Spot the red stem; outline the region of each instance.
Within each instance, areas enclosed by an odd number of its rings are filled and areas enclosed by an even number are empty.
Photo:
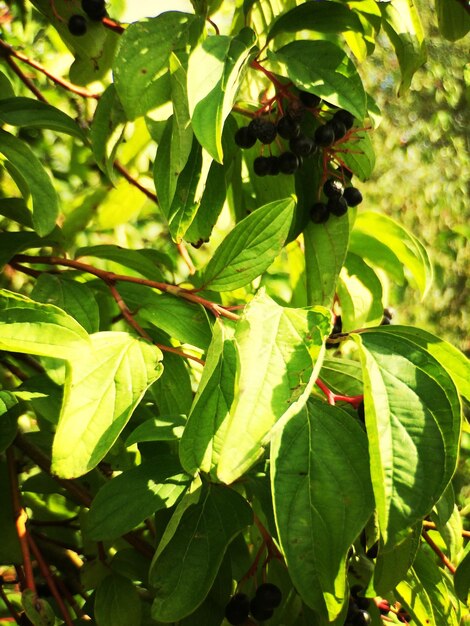
[[[334,405],[338,401],[342,401],[346,402],[350,404],[356,409],[363,400],[363,395],[348,396],[334,393],[328,387],[321,379],[317,378],[316,384],[326,396],[327,400],[330,405]]]
[[[431,548],[440,559],[443,564],[447,567],[452,574],[455,574],[456,568],[450,561],[429,535],[427,531],[424,528],[422,531],[422,535],[425,540]]]

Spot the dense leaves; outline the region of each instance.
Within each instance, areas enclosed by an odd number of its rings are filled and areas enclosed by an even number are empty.
[[[44,626],[55,624],[220,626],[230,623],[312,626],[400,623],[458,626],[467,616],[469,557],[459,449],[467,444],[461,409],[470,399],[470,366],[465,354],[427,330],[395,323],[398,290],[415,289],[424,300],[432,291],[433,265],[419,232],[378,211],[366,198],[379,154],[373,137],[382,115],[375,100],[392,84],[390,66],[401,72],[399,92],[404,95],[438,35],[426,35],[420,8],[410,0],[333,2],[191,0],[181,11],[128,2],[32,0],[32,5],[8,2],[0,12],[0,459],[0,620]],[[443,35],[454,42],[468,31],[468,15],[462,3],[435,1],[436,21]],[[374,82],[369,57],[382,45],[388,50],[387,79]],[[434,85],[447,89],[444,74]],[[456,96],[456,120],[463,109]]]

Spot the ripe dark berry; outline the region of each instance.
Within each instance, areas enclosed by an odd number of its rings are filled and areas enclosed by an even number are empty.
[[[407,623],[411,621],[412,617],[407,612],[404,608],[400,608],[397,615],[398,620],[401,622]]]
[[[341,109],[336,111],[333,117],[333,119],[341,122],[346,127],[346,131],[353,127],[355,117],[348,111]]]
[[[278,607],[281,603],[282,599],[282,593],[280,589],[277,585],[270,583],[262,583],[257,589],[255,595],[258,605],[266,609],[274,609]]]
[[[280,136],[285,139],[292,139],[299,136],[300,132],[300,124],[289,115],[285,115],[278,120],[277,127],[277,131]]]
[[[362,596],[356,596],[355,600],[357,605],[360,609],[365,610],[369,608],[370,604],[370,599]]]
[[[81,5],[82,9],[87,15],[91,20],[100,20],[106,16],[106,11],[105,4],[104,0],[82,0]]]
[[[332,330],[332,334],[338,334],[342,332],[342,319],[341,315],[336,315],[334,325]]]
[[[243,624],[248,616],[250,608],[250,601],[248,596],[243,593],[238,593],[231,598],[225,608],[225,617],[230,624],[235,625]]]
[[[79,14],[75,14],[70,17],[68,24],[68,29],[71,34],[75,36],[83,36],[87,31],[87,23],[86,18]]]
[[[326,124],[325,125],[319,126],[316,130],[314,136],[314,140],[317,145],[323,147],[327,147],[332,145],[335,139],[335,134],[333,129],[330,125]]]
[[[378,554],[379,543],[377,540],[366,552],[366,556],[371,559],[375,559],[376,558]]]
[[[295,154],[301,157],[307,157],[314,153],[316,147],[314,141],[311,137],[302,134],[297,137],[290,140],[289,145],[291,151]]]
[[[339,217],[346,214],[348,207],[347,203],[343,196],[339,196],[341,197],[329,198],[327,205],[330,212],[334,215]]]
[[[353,187],[349,187],[344,190],[343,196],[347,203],[349,207],[354,207],[361,203],[363,199],[361,192],[357,188]]]
[[[259,600],[256,595],[250,602],[250,612],[253,618],[260,621],[264,621],[271,618],[273,614],[273,609],[266,609]]]
[[[300,162],[299,157],[292,152],[283,152],[279,157],[279,169],[281,173],[288,174],[293,174],[299,168]]]
[[[265,176],[269,174],[271,170],[271,164],[269,158],[261,156],[254,159],[253,166],[255,174],[259,176]]]
[[[299,91],[299,98],[303,105],[309,108],[317,107],[321,103],[321,98],[314,94],[304,91]]]
[[[256,138],[247,125],[238,129],[235,135],[235,143],[241,148],[251,148],[256,142]]]
[[[310,212],[310,218],[313,223],[319,224],[324,223],[328,220],[330,213],[328,208],[325,204],[321,202],[317,202],[311,207]]]
[[[269,170],[268,174],[271,175],[278,175],[280,172],[280,161],[279,157],[275,156],[269,156],[271,157],[267,157],[269,164]]]
[[[264,144],[272,143],[276,137],[277,133],[276,126],[270,121],[259,118],[255,118],[249,123],[248,127],[254,136]]]
[[[335,120],[333,117],[327,124],[333,129],[335,138],[335,142],[342,138],[346,134],[347,130],[346,126],[339,120]]]
[[[343,193],[343,187],[342,183],[338,180],[333,178],[328,178],[325,182],[323,186],[323,191],[325,195],[329,198],[336,198],[340,197]]]
[[[351,621],[352,626],[366,626],[370,624],[372,624],[372,619],[370,615],[367,611],[363,610],[358,610],[356,614],[354,616]]]

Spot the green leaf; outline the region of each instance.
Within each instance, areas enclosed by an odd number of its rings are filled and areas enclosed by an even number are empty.
[[[197,28],[200,18],[179,11],[166,11],[160,15],[131,24],[120,37],[119,47],[113,65],[113,70],[116,90],[129,120],[135,119],[168,100],[170,96],[170,88],[168,72],[168,65],[171,52],[185,51],[190,30],[193,25]]]
[[[390,331],[406,338],[426,350],[445,368],[452,378],[460,394],[470,402],[470,361],[462,352],[444,340],[422,329],[409,326],[404,326],[394,325]],[[385,333],[389,330],[384,328]]]
[[[464,604],[468,605],[469,598],[468,597],[470,590],[470,543],[467,543],[464,553],[464,555],[457,568],[454,575],[454,585],[455,591],[458,597]]]
[[[330,313],[321,306],[303,309],[283,308],[261,291],[246,307],[244,313],[236,327],[235,340],[238,360],[234,398],[223,438],[214,436],[214,445],[219,452],[217,476],[220,481],[230,483],[237,479],[263,455],[264,449],[276,429],[280,429],[291,416],[299,411],[308,398],[320,368],[323,355],[323,343],[330,330]]]
[[[22,231],[8,232],[0,233],[0,270],[17,254],[31,248],[37,248],[45,246],[56,245],[61,239],[59,231],[45,238],[39,237],[35,232]]]
[[[195,610],[204,600],[212,586],[228,545],[252,520],[251,509],[244,498],[232,490],[223,486],[210,486],[201,492],[199,501],[185,509],[176,529],[170,528],[172,535],[169,539],[164,536],[161,543],[163,548],[158,548],[150,569],[149,580],[155,591],[155,599],[152,606],[152,618],[158,621],[169,622],[178,621]]]
[[[375,564],[374,573],[374,588],[376,593],[383,596],[391,591],[405,578],[408,571],[412,565],[420,544],[421,530],[422,526],[419,522],[413,530],[412,534],[401,543],[389,551],[384,551],[380,550]]]
[[[50,179],[39,160],[24,142],[0,128],[0,151],[16,171],[20,172],[29,189],[31,195],[33,208],[33,220],[34,230],[41,236],[48,235],[54,228],[59,211],[58,198]]]
[[[132,581],[121,575],[112,572],[100,582],[97,588],[94,604],[94,613],[96,620],[97,626],[135,626],[140,626],[142,619],[142,610],[141,601],[136,588]]]
[[[360,356],[363,369],[365,414],[371,460],[371,472],[381,533],[386,549],[391,549],[409,535],[411,527],[426,516],[441,496],[455,470],[457,459],[461,422],[459,398],[453,381],[436,359],[426,350],[404,337],[380,329],[367,331],[353,337],[360,348]]]
[[[0,453],[3,453],[11,444],[15,438],[17,431],[17,415],[10,410],[18,405],[16,397],[8,391],[1,390],[0,393]]]
[[[270,69],[290,79],[300,89],[316,94],[328,102],[349,111],[361,121],[366,116],[366,96],[361,79],[353,63],[341,48],[328,41],[310,41],[304,40],[291,42],[274,53],[268,53]]]
[[[31,98],[21,97],[12,97],[0,100],[0,120],[3,122],[12,126],[38,128],[44,128],[70,135],[83,141],[85,140],[85,134],[75,121],[61,110],[46,103]]]
[[[2,493],[2,505],[0,508],[0,531],[2,539],[0,543],[0,565],[10,565],[13,563],[23,563],[23,558],[15,523],[15,517],[17,514],[13,507],[11,485],[7,463],[3,454],[0,457],[0,493]],[[0,407],[4,402],[6,392],[1,392]],[[3,430],[3,421],[6,415],[2,415],[0,419],[0,424]],[[3,431],[0,436],[3,440]],[[4,452],[2,445],[1,451]],[[15,424],[15,433],[16,431],[16,422]]]
[[[349,253],[341,272],[337,287],[338,296],[341,303],[341,311],[343,328],[345,332],[359,328],[378,325],[382,319],[383,315],[382,292],[382,285],[374,270],[357,255]]]
[[[183,473],[177,460],[169,455],[162,455],[124,472],[111,480],[102,487],[93,500],[87,519],[87,536],[96,541],[116,538],[128,532],[154,514],[157,510],[173,506],[187,488],[191,480],[189,476]],[[128,494],[132,494],[131,500]]]
[[[128,285],[120,285],[119,291],[125,301],[131,309],[135,307],[138,320],[144,320],[146,327],[154,327],[162,330],[170,336],[183,343],[191,345],[205,351],[211,340],[211,328],[207,314],[201,305],[191,303],[169,294],[158,294],[150,290]]]
[[[114,84],[110,84],[106,89],[101,96],[95,110],[89,133],[93,154],[97,163],[101,170],[107,174],[110,180],[114,180],[114,173],[113,166],[117,151],[123,135],[126,118],[122,105],[117,95]]]
[[[179,174],[182,172],[191,152],[193,137],[193,131],[191,125],[187,97],[186,85],[187,81],[187,73],[181,62],[175,54],[171,52],[169,61],[171,94],[174,111],[174,115],[169,118],[165,130],[159,143],[155,163],[154,172],[155,184],[160,206],[165,214],[169,214],[175,193]]]
[[[276,20],[275,20],[268,33],[268,41],[280,34],[308,30],[324,33],[339,33],[347,31],[353,31],[362,32],[363,30],[361,23],[356,13],[351,10],[348,5],[343,5],[327,0],[320,2],[310,2],[299,6],[283,14]]]
[[[42,274],[38,278],[31,293],[32,298],[36,301],[55,305],[67,313],[79,322],[82,327],[90,334],[99,330],[99,310],[97,302],[91,289],[84,284],[58,276],[50,274]]]
[[[204,284],[214,291],[230,291],[246,285],[266,270],[281,251],[288,233],[291,224],[295,203],[294,199],[288,198],[283,200],[270,203],[258,209],[236,225],[234,229],[227,235],[210,260],[204,272]]]
[[[345,412],[320,400],[311,399],[302,410],[288,421],[283,430],[274,437],[271,449],[271,476],[276,522],[279,538],[293,584],[307,605],[332,621],[340,614],[347,594],[346,565],[348,550],[372,513],[374,502],[370,478],[366,435],[359,424]]]
[[[444,570],[436,566],[432,553],[421,546],[405,580],[399,583],[396,588],[397,597],[408,609],[415,623],[419,626],[460,626],[460,613],[457,600],[453,592],[453,582]]]
[[[365,181],[369,179],[374,169],[376,160],[373,146],[369,132],[357,132],[352,141],[341,143],[341,149],[346,151],[341,153],[341,158],[344,163],[361,181]]]
[[[54,611],[47,601],[41,598],[39,598],[36,592],[30,589],[25,589],[21,595],[22,605],[24,609],[24,612],[33,626],[54,626],[56,621]]]
[[[188,71],[188,94],[189,108],[194,132],[199,142],[215,160],[221,163],[223,159],[222,140],[222,133],[225,120],[231,111],[242,79],[254,47],[256,37],[254,32],[248,28],[244,28],[234,37],[215,35],[207,38],[198,45],[192,52],[189,58]],[[205,72],[200,72],[203,67]]]
[[[334,296],[339,275],[345,260],[348,247],[350,231],[349,213],[339,218],[332,217],[324,224],[317,224],[309,223],[304,232],[307,298],[309,304],[320,304],[328,307],[332,306]]]
[[[0,290],[0,349],[10,351],[66,359],[74,358],[75,352],[89,348],[89,338],[87,333],[77,321],[56,306],[38,303],[25,296],[4,290]]]
[[[403,276],[403,270],[396,266],[402,264],[409,273],[424,298],[432,283],[433,271],[427,251],[417,238],[402,226],[389,217],[378,213],[370,212],[360,212],[357,216],[351,235],[351,250],[377,266],[382,268],[394,278]]]
[[[401,70],[401,83],[398,91],[399,95],[403,95],[409,89],[413,75],[424,63],[427,57],[424,32],[417,8],[412,0],[393,0],[393,2],[381,3],[379,4],[383,17],[383,27],[389,38],[395,50]]]
[[[104,259],[115,262],[125,268],[130,269],[139,274],[151,280],[158,281],[162,279],[161,271],[156,262],[147,253],[153,251],[146,249],[128,249],[120,246],[109,244],[104,245],[89,246],[83,247],[78,249],[75,254],[76,259],[89,256]]]
[[[188,473],[193,474],[199,469],[203,472],[208,473],[217,465],[219,453],[215,440],[223,437],[227,429],[230,408],[234,399],[236,363],[237,358],[232,326],[217,320],[213,327],[213,337],[206,356],[206,362],[197,391],[180,444],[180,458],[182,465]]]
[[[177,413],[185,415],[189,413],[193,398],[193,394],[190,373],[186,361],[178,355],[166,352],[164,359],[164,370],[162,375],[154,384],[149,391],[150,396],[154,398],[160,415],[173,415]]]
[[[325,357],[322,364],[322,368],[320,372],[320,378],[333,392],[344,395],[361,395],[363,390],[362,370],[360,364],[356,361],[349,360],[342,358]]]
[[[150,441],[168,441],[180,439],[187,421],[185,415],[177,414],[179,415],[166,415],[147,420],[134,429],[125,441],[126,448],[136,443]],[[164,373],[166,370],[166,356],[165,359],[165,366]]]
[[[23,198],[0,198],[0,214],[9,219],[31,229],[33,228],[31,211],[28,208]]]
[[[11,98],[15,97],[14,89],[8,77],[0,70],[0,100]]]
[[[470,31],[470,16],[468,11],[468,7],[456,0],[435,0],[435,8],[437,16],[437,21],[440,33],[442,36],[451,41],[455,41],[464,37]]]
[[[91,346],[88,350],[77,351],[70,363],[69,371],[65,385],[63,406],[53,445],[52,472],[64,478],[77,477],[87,472],[99,463],[114,443],[140,401],[147,387],[161,375],[162,369],[161,360],[163,356],[157,347],[123,332],[101,332],[90,336]]]

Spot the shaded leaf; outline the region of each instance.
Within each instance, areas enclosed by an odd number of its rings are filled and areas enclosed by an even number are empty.
[[[48,234],[54,229],[59,210],[58,198],[50,179],[39,160],[24,142],[0,128],[0,151],[27,184],[32,199],[33,213],[33,226],[38,235],[43,236]]]
[[[176,528],[170,528],[171,537],[164,536],[152,563],[149,576],[150,583],[155,590],[155,597],[152,607],[152,618],[158,621],[169,622],[178,621],[195,610],[204,600],[212,586],[228,545],[252,520],[251,509],[244,498],[232,490],[222,486],[211,486],[201,490],[198,502],[185,509]]]
[[[191,480],[189,476],[183,473],[177,459],[169,455],[161,455],[132,469],[125,471],[112,479],[101,488],[93,500],[87,519],[87,533],[91,539],[96,540],[113,539],[128,532],[154,514],[156,510],[173,506],[187,488]],[[128,498],[131,493],[133,498]]]
[[[451,41],[455,41],[465,36],[470,31],[470,16],[466,6],[456,0],[435,0],[438,27],[442,36]]]
[[[142,610],[141,601],[137,590],[132,581],[125,577],[112,572],[109,575],[104,577],[97,587],[94,605],[94,613],[96,620],[97,626],[135,626],[140,626],[142,617]]]
[[[288,421],[283,430],[274,437],[271,448],[271,476],[276,522],[280,541],[293,583],[306,604],[332,621],[340,614],[348,591],[346,579],[346,562],[348,550],[373,511],[374,501],[370,479],[366,435],[357,422],[345,412],[322,401],[311,399],[302,410]]]
[[[103,172],[107,174],[110,180],[114,180],[113,165],[119,145],[123,135],[126,118],[122,105],[117,95],[114,84],[110,84],[106,89],[101,96],[98,102],[90,128],[90,137],[93,154],[97,163]]]
[[[166,415],[147,420],[134,429],[127,438],[125,444],[127,448],[135,443],[149,441],[163,441],[180,439],[187,421],[185,415]]]

